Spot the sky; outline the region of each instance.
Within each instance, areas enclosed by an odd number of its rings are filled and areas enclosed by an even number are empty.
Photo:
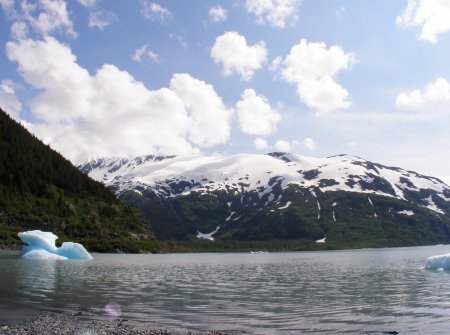
[[[190,155],[225,156],[242,153],[253,154],[280,151],[308,156],[321,157],[348,154],[389,166],[395,166],[440,178],[450,185],[450,0],[389,0],[371,1],[349,0],[199,0],[195,1],[155,0],[0,0],[0,107],[37,137],[75,163],[97,156]]]

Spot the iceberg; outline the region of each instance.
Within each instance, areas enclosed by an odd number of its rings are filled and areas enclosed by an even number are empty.
[[[433,256],[428,258],[426,262],[425,269],[436,270],[450,270],[450,252],[449,254],[439,255]]]
[[[93,258],[80,243],[64,242],[60,248],[56,248],[55,241],[59,237],[50,232],[44,232],[37,230],[24,232],[18,233],[20,239],[30,245],[28,246],[24,246],[19,255],[20,257],[28,259],[59,259],[63,260],[68,259],[78,259],[91,260]]]

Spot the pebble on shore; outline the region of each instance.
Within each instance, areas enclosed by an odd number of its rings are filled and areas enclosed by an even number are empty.
[[[49,312],[37,316],[20,324],[10,326],[6,325],[0,327],[0,335],[12,334],[29,335],[88,335],[132,335],[136,334],[145,335],[229,335],[221,332],[198,333],[188,332],[182,333],[163,330],[143,330],[133,329],[132,325],[123,324],[128,320],[124,319],[118,319],[113,323],[106,323],[95,321],[88,323],[82,323],[77,320],[76,316],[62,315]]]

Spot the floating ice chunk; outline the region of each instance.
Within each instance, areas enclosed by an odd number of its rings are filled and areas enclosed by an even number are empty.
[[[442,269],[446,270],[450,270],[450,252],[449,254],[439,255],[433,256],[428,258],[426,262],[425,269],[436,270],[440,270]]]
[[[67,260],[68,258],[51,253],[42,248],[38,246],[23,246],[23,247],[19,255],[23,258],[28,259],[52,259]]]
[[[33,230],[35,231],[30,231],[18,233],[20,239],[31,246],[35,246],[45,250],[50,253],[54,253],[57,251],[57,247],[55,246],[55,242],[59,237],[50,232],[43,232],[39,230]]]
[[[39,230],[18,233],[20,239],[31,246],[24,246],[19,255],[23,258],[30,259],[93,259],[92,257],[80,243],[64,242],[60,248],[56,248],[55,242],[58,237],[54,234],[50,232],[43,232]]]
[[[60,248],[58,248],[57,253],[58,255],[66,257],[69,259],[92,259],[92,257],[81,244],[72,242],[64,242]]]

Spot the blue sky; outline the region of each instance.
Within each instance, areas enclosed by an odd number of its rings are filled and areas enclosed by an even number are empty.
[[[0,106],[29,130],[75,163],[92,156],[132,156],[144,154],[179,155],[195,154],[222,155],[284,151],[310,156],[322,157],[346,153],[383,164],[396,166],[441,178],[450,183],[450,134],[449,130],[450,112],[450,2],[443,0],[401,0],[397,1],[315,0],[160,1],[142,0],[111,1],[101,0],[0,0],[3,12],[0,21]]]

